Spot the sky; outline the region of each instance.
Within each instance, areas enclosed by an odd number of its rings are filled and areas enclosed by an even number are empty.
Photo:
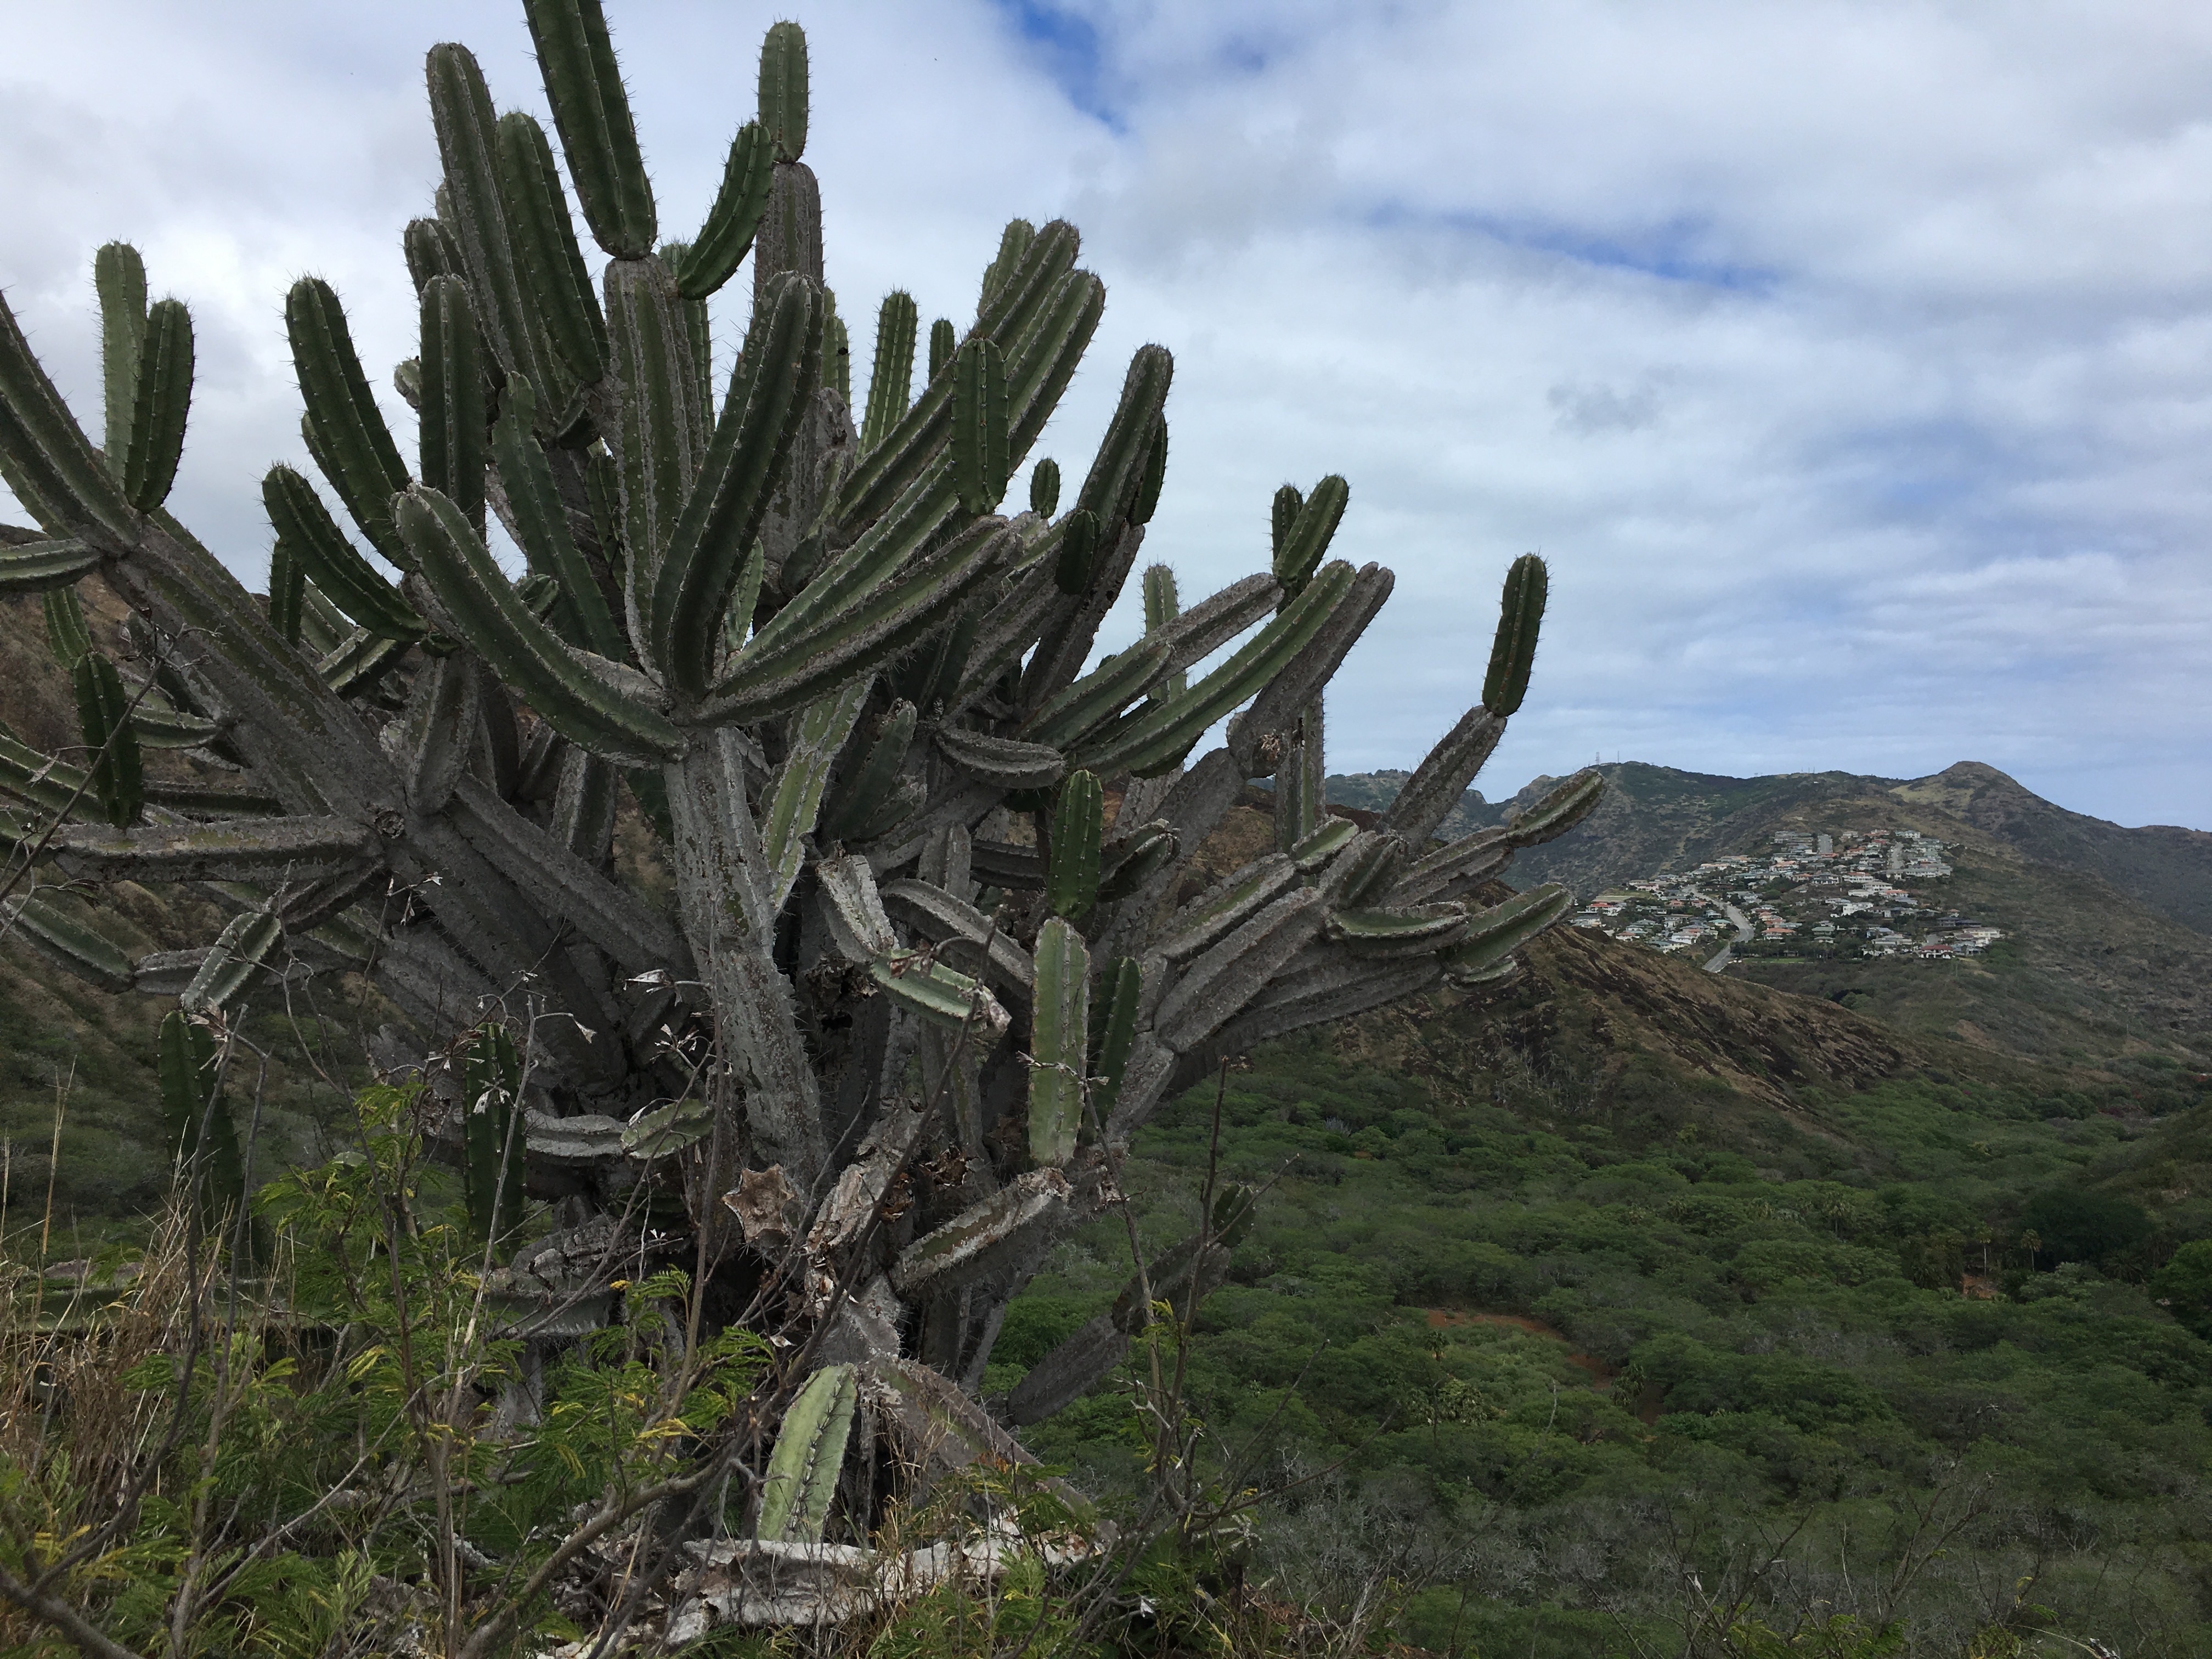
[[[731,134],[752,112],[759,36],[780,15],[807,28],[829,268],[864,380],[878,301],[895,286],[965,327],[1006,219],[1071,219],[1109,297],[1090,358],[1038,449],[1080,477],[1137,345],[1158,340],[1176,353],[1169,480],[1145,550],[1176,568],[1185,600],[1265,565],[1274,488],[1341,472],[1352,500],[1332,554],[1391,566],[1397,590],[1331,688],[1331,769],[1410,767],[1479,694],[1504,571],[1524,550],[1549,562],[1551,601],[1528,701],[1479,785],[1494,798],[1601,756],[1735,775],[1833,769],[1909,778],[1978,759],[2065,806],[2128,824],[2212,823],[2212,9],[2153,0],[853,0],[770,8],[610,3],[667,238],[689,234],[711,199]],[[472,46],[501,107],[545,108],[519,3],[324,4],[1,1],[0,287],[87,425],[99,422],[92,252],[114,237],[143,249],[154,289],[191,305],[201,374],[174,508],[253,586],[267,569],[259,474],[301,454],[281,300],[302,272],[338,287],[373,375],[413,352],[414,307],[398,240],[436,183],[422,53],[441,38]],[[742,333],[750,283],[741,276],[714,304],[721,363]],[[1115,648],[1141,625],[1126,604],[1101,639]]]

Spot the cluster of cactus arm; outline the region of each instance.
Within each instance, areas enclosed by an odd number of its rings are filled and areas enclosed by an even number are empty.
[[[1277,495],[1268,567],[1185,609],[1166,567],[1143,571],[1145,632],[1091,666],[1101,623],[1137,568],[1166,465],[1170,354],[1139,349],[1097,454],[1063,512],[1058,466],[1036,463],[1024,512],[1001,509],[1098,324],[1105,295],[1066,223],[1009,225],[967,329],[935,322],[916,396],[919,314],[903,293],[883,301],[866,398],[851,396],[848,333],[823,277],[818,188],[805,163],[805,41],[794,24],[769,32],[757,117],[737,133],[716,199],[690,240],[659,245],[656,210],[598,0],[526,0],[567,171],[606,269],[595,295],[547,135],[526,112],[497,113],[471,54],[441,45],[428,61],[443,183],[404,243],[421,305],[420,349],[393,377],[420,419],[411,473],[365,376],[337,295],[306,277],[284,307],[316,480],[279,465],[262,486],[275,540],[267,596],[253,596],[167,512],[193,380],[191,320],[120,244],[98,255],[106,426],[95,447],[0,306],[0,465],[38,530],[5,532],[0,591],[40,592],[83,719],[82,765],[0,738],[0,787],[29,810],[18,839],[70,879],[189,882],[234,917],[207,949],[129,958],[70,905],[35,890],[9,901],[14,930],[101,987],[176,994],[161,1070],[178,1145],[222,1162],[209,1036],[272,975],[364,972],[433,1045],[476,1030],[455,1137],[480,1226],[509,1225],[520,1189],[592,1206],[704,1143],[776,1204],[727,1206],[859,1293],[813,1313],[838,1328],[778,1449],[763,1534],[817,1536],[862,1374],[978,1448],[1061,1405],[1118,1359],[1142,1302],[1095,1321],[986,1416],[935,1379],[975,1389],[1007,1300],[1064,1231],[1113,1199],[1112,1151],[1225,1054],[1437,986],[1493,983],[1567,902],[1556,888],[1479,902],[1512,854],[1577,822],[1601,785],[1580,774],[1518,821],[1444,845],[1432,839],[1522,701],[1546,592],[1540,560],[1514,564],[1484,691],[1371,829],[1329,814],[1322,800],[1324,688],[1391,591],[1390,572],[1327,556],[1348,495],[1341,478]],[[1252,779],[1273,777],[1275,849],[1207,881],[1194,858]],[[624,790],[658,830],[677,896],[670,916],[616,878],[611,842]],[[754,293],[741,352],[716,384],[707,305],[751,255]],[[95,572],[131,609],[131,646],[112,656],[87,634],[73,584]],[[1243,1213],[1234,1207],[1151,1283],[1217,1276]],[[142,749],[185,748],[221,776],[185,788],[148,781]],[[527,562],[510,579],[486,539],[495,520]],[[693,1224],[728,1228],[711,1194]]]

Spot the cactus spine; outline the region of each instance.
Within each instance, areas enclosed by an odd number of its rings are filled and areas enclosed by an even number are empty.
[[[1106,633],[1164,496],[1172,357],[1158,344],[1134,352],[1097,453],[1065,491],[1058,463],[1036,460],[1023,513],[1004,501],[1099,327],[1105,297],[1072,225],[1012,221],[990,253],[972,324],[935,319],[918,389],[919,311],[904,293],[883,301],[866,408],[853,410],[845,329],[823,278],[820,188],[809,165],[806,40],[793,23],[768,32],[756,116],[739,128],[696,235],[666,246],[599,0],[525,0],[562,161],[607,268],[592,290],[548,136],[526,114],[497,114],[475,58],[447,44],[426,63],[442,184],[401,239],[421,333],[394,378],[420,421],[412,474],[368,386],[339,297],[319,278],[295,283],[283,307],[313,471],[273,467],[261,483],[275,544],[264,603],[165,514],[192,389],[190,320],[120,243],[97,255],[106,441],[89,441],[0,302],[0,471],[40,528],[0,537],[0,589],[41,592],[52,643],[74,678],[88,758],[81,769],[0,735],[0,792],[61,823],[44,854],[78,881],[170,880],[222,902],[232,918],[202,956],[137,959],[41,894],[9,902],[17,935],[104,989],[182,994],[164,1041],[164,1107],[181,1148],[194,1110],[214,1143],[201,1024],[241,1014],[276,976],[368,972],[428,1053],[460,1048],[464,1102],[432,1126],[488,1249],[513,1236],[532,1191],[602,1220],[648,1180],[671,1260],[786,1248],[729,1237],[720,1200],[665,1161],[711,1128],[756,1184],[776,1172],[806,1286],[852,1286],[870,1313],[809,1301],[792,1317],[852,1357],[808,1376],[785,1415],[763,1487],[763,1539],[821,1541],[849,1445],[881,1407],[947,1425],[939,1447],[1014,1455],[985,1409],[933,1366],[980,1377],[1006,1305],[1062,1231],[1110,1200],[1109,1158],[1170,1096],[1250,1044],[1443,983],[1493,985],[1566,902],[1554,889],[1485,905],[1483,883],[1591,809],[1601,785],[1581,774],[1515,824],[1440,847],[1431,840],[1524,696],[1545,596],[1541,561],[1515,564],[1484,697],[1420,764],[1376,832],[1328,817],[1322,794],[1324,690],[1390,591],[1389,572],[1328,556],[1349,496],[1341,477],[1276,492],[1262,568],[1190,605],[1164,566],[1146,570],[1141,635]],[[1042,1364],[1002,1409],[1028,1421],[1100,1376],[1142,1312],[1124,1310]],[[1218,879],[1195,860],[1246,781],[1277,786],[1277,849]],[[88,633],[70,584],[95,569],[142,623],[151,680],[132,685]],[[617,878],[614,826],[627,790],[674,878],[672,917]],[[1249,1209],[1230,1206],[1154,1281],[1175,1296],[1214,1283]],[[705,306],[753,263],[744,349],[720,385],[711,380]],[[234,787],[160,788],[143,776],[142,743],[209,754],[240,774]],[[870,1224],[908,1159],[945,1171],[896,1228]],[[477,1011],[520,994],[535,1012],[511,1030]],[[493,557],[494,519],[527,561],[517,580]]]

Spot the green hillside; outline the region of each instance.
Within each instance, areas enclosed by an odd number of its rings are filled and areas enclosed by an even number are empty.
[[[1499,1042],[1525,1009],[1432,1003],[1258,1054],[1221,1091],[1221,1176],[1271,1185],[1188,1352],[1188,1397],[1206,1452],[1234,1485],[1285,1492],[1266,1510],[1262,1559],[1315,1591],[1402,1605],[1395,1635],[1428,1649],[1551,1657],[1710,1650],[1712,1620],[1758,1620],[1781,1632],[1847,1616],[1863,1636],[1899,1620],[1907,1655],[2069,1654],[2093,1638],[2133,1658],[2203,1653],[2212,1642],[2212,1531],[2199,1474],[2212,1458],[2212,1322],[2188,1328],[2157,1300],[2154,1273],[2180,1243],[2212,1234],[2212,1103],[2204,1079],[2149,1060],[2079,1088],[2054,1073],[2001,1080],[1923,1063],[1856,1089],[1802,1079],[1784,1110],[1672,1054],[1622,1051],[1609,1071],[1567,1063],[1589,1044]],[[1009,1319],[991,1380],[1001,1388],[1111,1298],[1131,1269],[1118,1218],[1079,1235]],[[1198,1088],[1143,1135],[1128,1182],[1154,1252],[1193,1228],[1213,1134],[1214,1089]],[[1141,1489],[1136,1365],[1028,1437],[1039,1451],[1104,1491]],[[1589,993],[1553,985],[1560,1027],[1589,1022]],[[1763,994],[1721,982],[1719,1002]]]

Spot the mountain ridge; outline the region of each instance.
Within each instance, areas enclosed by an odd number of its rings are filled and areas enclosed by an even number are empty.
[[[1624,762],[1600,766],[1610,787],[1588,819],[1558,841],[1518,854],[1508,874],[1517,888],[1556,880],[1585,898],[1640,878],[1686,869],[1725,853],[1765,849],[1775,833],[1892,827],[1922,830],[1952,847],[1955,874],[1931,902],[1999,927],[2008,938],[1984,960],[1952,966],[1862,960],[1854,953],[1746,964],[1732,969],[1771,985],[1869,1009],[1899,1032],[1928,1041],[1960,1042],[2033,1061],[2087,1064],[2154,1050],[2196,1063],[2212,1054],[2212,834],[2123,828],[2056,807],[1990,766],[1967,761],[1923,779],[1895,780],[1836,771],[1735,778]],[[1331,779],[1331,797],[1374,809],[1395,794],[1401,775],[1371,773]],[[1540,778],[1509,801],[1461,803],[1468,829],[1502,821],[1557,781]]]

